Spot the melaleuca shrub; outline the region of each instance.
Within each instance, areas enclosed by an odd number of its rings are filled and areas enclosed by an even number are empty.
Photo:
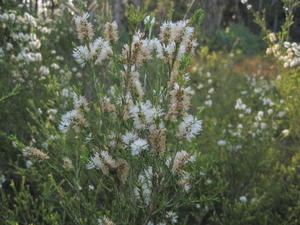
[[[20,149],[29,166],[35,166],[50,165],[45,171],[52,171],[60,184],[58,188],[64,207],[73,209],[68,212],[68,219],[79,225],[81,220],[89,224],[165,224],[186,223],[189,219],[183,211],[192,208],[199,208],[199,204],[204,198],[200,200],[197,185],[200,181],[195,169],[199,152],[195,147],[195,140],[202,130],[202,121],[191,113],[194,111],[191,101],[194,91],[189,85],[189,75],[186,70],[197,46],[191,21],[165,22],[160,27],[160,31],[157,37],[153,37],[151,32],[144,32],[138,29],[138,25],[142,22],[143,16],[133,15],[128,20],[132,22],[130,39],[126,44],[119,38],[118,23],[109,21],[102,26],[103,36],[97,36],[94,30],[95,25],[90,22],[90,13],[79,13],[74,16],[75,31],[78,38],[78,44],[73,50],[73,58],[78,65],[83,79],[74,82],[73,86],[62,89],[59,95],[63,106],[59,105],[47,112],[48,116],[47,122],[37,129],[43,130],[43,137],[36,136],[31,142],[25,145],[17,141],[13,143]]]

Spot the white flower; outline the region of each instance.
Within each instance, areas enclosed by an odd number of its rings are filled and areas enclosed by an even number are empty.
[[[215,88],[210,88],[208,92],[209,94],[213,94],[215,90],[213,89]]]
[[[101,168],[103,163],[102,162],[100,158],[100,157],[99,153],[95,153],[95,155],[91,157],[87,165],[86,166],[87,169],[90,169],[97,168],[97,169]]]
[[[75,108],[79,108],[82,107],[88,110],[88,103],[85,97],[80,95],[78,95],[74,92],[72,92],[73,104]]]
[[[33,164],[33,162],[29,160],[27,160],[26,163],[26,167],[27,169],[31,167]]]
[[[39,70],[39,72],[43,75],[48,75],[50,73],[49,68],[45,66],[41,66]]]
[[[52,68],[57,70],[60,69],[59,65],[55,63],[51,64],[51,66]]]
[[[115,225],[115,223],[107,217],[105,216],[103,217],[98,219],[98,225]]]
[[[173,224],[177,223],[178,217],[176,213],[172,211],[169,211],[168,213],[167,211],[166,218],[170,219],[172,224]]]
[[[212,101],[210,98],[208,101],[207,99],[204,103],[206,106],[211,107],[213,102]]]
[[[118,26],[116,22],[114,21],[112,22],[107,22],[104,26],[104,34],[107,41],[113,41],[111,42],[117,41],[119,37],[118,36]]]
[[[249,1],[247,0],[241,0],[242,5],[243,4],[245,4]]]
[[[190,155],[185,151],[179,151],[181,152],[177,152],[173,161],[173,163],[172,170],[173,174],[182,172],[182,170],[184,166],[187,162],[195,162],[195,160],[196,160],[194,155]]]
[[[246,110],[247,106],[243,103],[241,99],[239,99],[241,98],[237,99],[235,107],[236,110]]]
[[[82,67],[84,67],[86,63],[90,60],[90,53],[87,47],[85,46],[80,46],[76,47],[73,51],[73,57],[74,57],[76,62]]]
[[[87,39],[91,40],[93,38],[94,34],[93,28],[91,23],[88,22],[89,14],[90,13],[85,13],[81,16],[77,16],[75,17],[75,21],[76,29],[78,34],[78,38],[81,40]]]
[[[154,123],[155,119],[156,119],[163,115],[163,113],[161,109],[159,108],[155,108],[152,106],[150,101],[146,101],[145,103],[141,103],[138,105],[134,105],[130,106],[129,112],[134,121],[134,125],[135,129],[141,130],[139,129],[144,129]]]
[[[216,143],[220,146],[225,146],[226,145],[226,141],[224,140],[220,140]]]
[[[241,196],[239,199],[241,202],[246,203],[247,201],[247,197],[245,196]]]
[[[286,113],[282,111],[281,110],[278,114],[279,119],[280,118],[284,117]]]
[[[133,142],[138,139],[138,137],[135,133],[130,132],[126,133],[126,134],[122,136],[122,141],[127,145],[129,145]]]
[[[195,136],[199,134],[202,129],[202,121],[200,120],[198,120],[191,115],[187,115],[189,116],[184,117],[183,123],[182,121],[179,126],[179,130],[177,134],[177,136],[181,137],[185,137],[188,141],[191,141]]]
[[[91,58],[96,57],[96,59],[95,64],[99,64],[104,60],[110,55],[112,54],[112,50],[110,45],[108,41],[105,41],[101,38],[97,38],[94,42],[90,44],[90,51],[91,49],[90,56]]]
[[[275,33],[271,33],[268,35],[268,39],[273,43],[276,42],[277,38]],[[288,42],[284,42],[284,46],[286,46],[286,43]]]
[[[6,180],[6,179],[4,175],[1,175],[0,178],[0,187],[1,189],[3,184]]]
[[[131,152],[133,156],[138,155],[144,150],[148,150],[149,146],[147,141],[143,139],[140,138],[136,140],[130,145],[131,148]]]
[[[282,132],[282,134],[286,137],[289,135],[290,131],[288,129],[284,129]]]
[[[268,109],[268,111],[267,111],[269,115],[273,114],[274,110],[273,112],[273,109]]]
[[[66,132],[70,126],[72,122],[72,120],[77,114],[78,113],[77,110],[73,110],[66,113],[67,114],[62,115],[61,122],[59,125],[59,130],[63,132]]]
[[[150,15],[149,15],[145,17],[144,22],[145,25],[149,23],[151,24],[149,25],[154,25],[155,23],[155,17],[152,17],[151,19]]]
[[[263,119],[264,113],[263,111],[259,111],[255,117],[256,122],[257,121],[261,121]]]
[[[211,179],[207,179],[206,182],[208,184],[212,184],[212,180]]]
[[[136,198],[142,199],[140,198],[142,197],[146,204],[150,204],[149,203],[151,199],[152,187],[153,169],[150,165],[146,170],[143,171],[143,174],[140,174],[138,178],[139,183],[141,184],[140,188],[135,188],[134,190]]]

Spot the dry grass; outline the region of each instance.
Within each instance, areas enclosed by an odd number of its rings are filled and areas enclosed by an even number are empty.
[[[257,57],[248,58],[244,58],[235,64],[233,68],[234,72],[238,74],[244,74],[248,75],[255,74],[268,78],[276,77],[278,75],[279,71],[279,65],[275,63],[272,59],[256,56]]]

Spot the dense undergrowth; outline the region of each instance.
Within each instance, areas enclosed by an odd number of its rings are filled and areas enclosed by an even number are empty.
[[[139,224],[214,224],[218,225],[287,224],[297,225],[300,221],[300,148],[300,100],[298,54],[298,44],[285,42],[282,34],[269,34],[267,41],[269,46],[268,53],[275,54],[275,59],[268,56],[248,56],[266,44],[256,36],[250,37],[249,52],[246,48],[249,38],[234,39],[234,33],[243,28],[236,27],[219,38],[218,44],[229,39],[228,48],[208,47],[198,43],[202,13],[197,10],[189,20],[157,23],[154,16],[129,6],[125,25],[114,23],[108,14],[96,14],[97,5],[63,5],[53,18],[36,18],[9,2],[0,8],[0,170],[0,224],[71,224]]]

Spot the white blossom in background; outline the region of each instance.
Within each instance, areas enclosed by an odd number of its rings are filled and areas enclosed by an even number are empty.
[[[151,23],[149,24],[153,26],[155,23],[155,17],[152,17],[149,15],[145,17],[144,22],[145,25],[149,23]]]
[[[133,156],[138,155],[142,152],[142,151],[147,150],[149,149],[149,145],[147,141],[143,139],[139,138],[138,139],[132,142],[130,146],[131,148],[131,153]]]
[[[114,42],[118,40],[119,39],[118,32],[118,26],[116,22],[114,21],[112,22],[107,22],[104,26],[104,32],[105,38],[107,41]]]
[[[264,112],[263,111],[259,111],[255,117],[255,120],[258,121],[262,121],[264,116]]]
[[[184,171],[179,181],[178,182],[179,185],[183,187],[183,188],[187,193],[191,188],[190,183],[191,179],[191,175],[189,173],[185,172]]]
[[[204,104],[209,107],[211,107],[213,103],[211,99],[209,99],[205,101]]]
[[[0,188],[2,188],[2,186],[6,181],[6,177],[3,175],[1,175],[0,178]]]
[[[87,46],[79,46],[73,49],[73,56],[75,60],[81,67],[85,66],[87,62],[93,60],[96,65],[101,63],[106,59],[112,54],[112,50],[110,45],[109,42],[101,38],[98,38],[92,42]]]
[[[225,146],[226,145],[226,141],[224,140],[220,140],[216,143],[220,146]]]
[[[145,101],[147,102],[138,103],[140,104],[130,106],[129,112],[131,117],[132,119],[133,117],[134,125],[135,129],[139,130],[144,129],[148,127],[152,124],[153,124],[155,120],[159,118],[163,115],[163,111],[159,108],[157,108],[153,107],[150,101]]]
[[[112,50],[110,45],[108,41],[106,41],[101,38],[97,38],[94,42],[90,44],[90,58],[94,58],[96,59],[95,64],[99,64],[106,59],[112,54]]]
[[[166,217],[168,220],[169,218],[172,224],[176,224],[178,220],[178,216],[175,212],[171,211],[169,211],[166,213]]]
[[[134,141],[138,139],[138,138],[137,134],[130,132],[126,133],[126,134],[122,136],[122,140],[124,144],[129,145],[133,143]]]
[[[92,24],[89,22],[88,21],[89,15],[90,17],[89,13],[85,13],[81,16],[77,16],[75,17],[75,21],[76,29],[78,37],[80,40],[84,40],[86,39],[90,40],[94,37],[94,33]]]
[[[282,44],[280,43],[279,42],[276,36],[276,34],[272,33],[271,32],[268,36],[268,40],[270,41],[271,45],[266,51],[267,56],[268,55],[273,55],[278,59],[283,62],[284,67],[295,67],[300,65],[300,44],[293,42],[292,43],[287,41]]]
[[[202,129],[202,121],[197,119],[191,115],[187,115],[189,116],[184,117],[183,122],[181,122],[179,126],[179,130],[177,134],[178,137],[184,137],[189,141],[190,141],[198,135]]]
[[[172,171],[174,174],[177,173],[181,173],[185,164],[189,162],[194,162],[195,160],[195,156],[192,156],[185,151],[179,151],[181,152],[177,152],[174,158],[173,162]]]
[[[86,167],[88,170],[96,168],[96,169],[101,170],[103,174],[107,175],[109,174],[109,170],[108,166],[105,165],[103,161],[100,157],[100,154],[99,153],[95,153],[94,156],[90,157],[88,164],[87,163]]]
[[[72,119],[75,118],[75,117],[77,114],[78,113],[77,110],[72,110],[68,112],[63,115],[62,115],[60,124],[59,125],[59,130],[63,132],[67,132],[67,131],[72,123]]]
[[[241,196],[239,199],[241,202],[246,203],[247,201],[247,197],[245,196]]]
[[[34,163],[30,160],[26,160],[26,164],[25,164],[27,169],[29,169],[33,164]]]
[[[115,225],[115,223],[107,217],[105,216],[103,217],[98,219],[98,225]]]
[[[138,178],[138,181],[140,185],[134,189],[134,193],[136,198],[139,199],[143,199],[147,205],[148,204],[149,204],[151,200],[152,188],[153,168],[150,166],[140,174]]]
[[[73,164],[70,158],[66,157],[64,157],[63,160],[63,168],[68,169],[72,169],[73,168]]]
[[[94,156],[90,157],[90,159],[87,165],[86,166],[87,169],[101,168],[102,162],[100,158],[100,157],[99,153],[95,153]]]
[[[43,75],[49,75],[50,73],[50,72],[49,68],[45,66],[41,66],[39,70],[39,72]]]
[[[283,136],[287,137],[290,133],[291,132],[287,129],[286,129],[282,130],[282,132]]]
[[[91,56],[89,50],[86,46],[79,46],[74,49],[73,50],[73,56],[76,62],[82,67],[84,67],[87,62],[91,59]]]
[[[239,99],[241,98],[237,99],[235,107],[236,110],[246,110],[247,106],[243,103],[241,99]]]

